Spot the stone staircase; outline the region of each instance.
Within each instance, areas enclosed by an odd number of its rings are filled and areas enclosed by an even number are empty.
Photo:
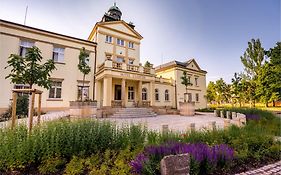
[[[121,108],[121,109],[114,113],[111,117],[114,118],[124,118],[122,119],[131,118],[137,118],[152,117],[156,117],[157,114],[153,112],[154,111],[150,108]]]

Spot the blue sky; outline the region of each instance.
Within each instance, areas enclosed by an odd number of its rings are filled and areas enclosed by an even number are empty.
[[[214,81],[222,76],[229,83],[235,72],[241,72],[243,69],[240,58],[247,46],[247,42],[252,38],[260,38],[263,46],[266,49],[274,46],[276,42],[281,40],[281,14],[280,10],[281,6],[280,0],[174,0],[116,0],[118,6],[121,10],[123,14],[122,19],[128,22],[131,21],[136,25],[136,29],[144,38],[141,43],[141,62],[148,60],[156,65],[174,60],[185,61],[194,57],[201,67],[208,72],[207,77],[207,81]],[[103,15],[113,3],[114,0],[48,0],[43,1],[35,0],[0,0],[0,18],[23,24],[26,5],[28,4],[27,25],[55,32],[86,39],[96,22],[101,20]]]

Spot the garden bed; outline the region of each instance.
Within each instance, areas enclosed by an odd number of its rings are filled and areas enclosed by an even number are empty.
[[[212,160],[210,165],[200,161],[192,165],[191,169],[198,169],[198,163],[200,164],[199,171],[204,174],[232,174],[241,172],[280,160],[280,142],[274,141],[274,136],[280,135],[281,121],[272,114],[265,111],[253,110],[239,111],[248,114],[256,114],[260,116],[259,120],[249,120],[246,126],[241,128],[233,126],[226,130],[209,131],[201,132],[194,132],[183,134],[171,132],[165,133],[160,133],[149,131],[144,127],[139,125],[125,126],[116,129],[116,125],[113,123],[95,120],[89,120],[61,121],[47,122],[34,128],[33,132],[29,135],[25,126],[18,127],[14,130],[6,129],[0,129],[0,166],[1,174],[108,174],[130,174],[133,170],[132,161],[136,159],[138,154],[144,153],[150,147],[162,147],[166,144],[171,142],[182,145],[202,144],[207,150],[219,145],[224,145],[233,151],[233,157],[222,164],[214,163]],[[155,154],[159,157],[154,163],[156,168],[153,170],[159,169],[159,160],[165,154]],[[154,172],[147,172],[143,174],[157,174],[158,170]],[[210,169],[205,167],[213,167]]]

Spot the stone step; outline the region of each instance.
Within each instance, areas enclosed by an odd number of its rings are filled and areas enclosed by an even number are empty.
[[[155,117],[156,115],[151,108],[123,108],[113,114],[111,117],[114,118],[136,118],[151,117]]]
[[[114,115],[109,118],[112,118],[124,119],[131,118],[141,118],[152,117],[156,117],[156,113],[155,115],[130,115],[126,116],[122,115]]]

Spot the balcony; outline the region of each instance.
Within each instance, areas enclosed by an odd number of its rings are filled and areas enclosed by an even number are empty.
[[[146,74],[150,74],[154,75],[155,73],[155,69],[153,68],[140,66],[129,64],[124,63],[120,62],[113,61],[110,59],[109,59],[105,61],[105,62],[98,66],[98,71],[102,71],[104,69],[114,69],[128,71],[133,72],[137,72]]]

